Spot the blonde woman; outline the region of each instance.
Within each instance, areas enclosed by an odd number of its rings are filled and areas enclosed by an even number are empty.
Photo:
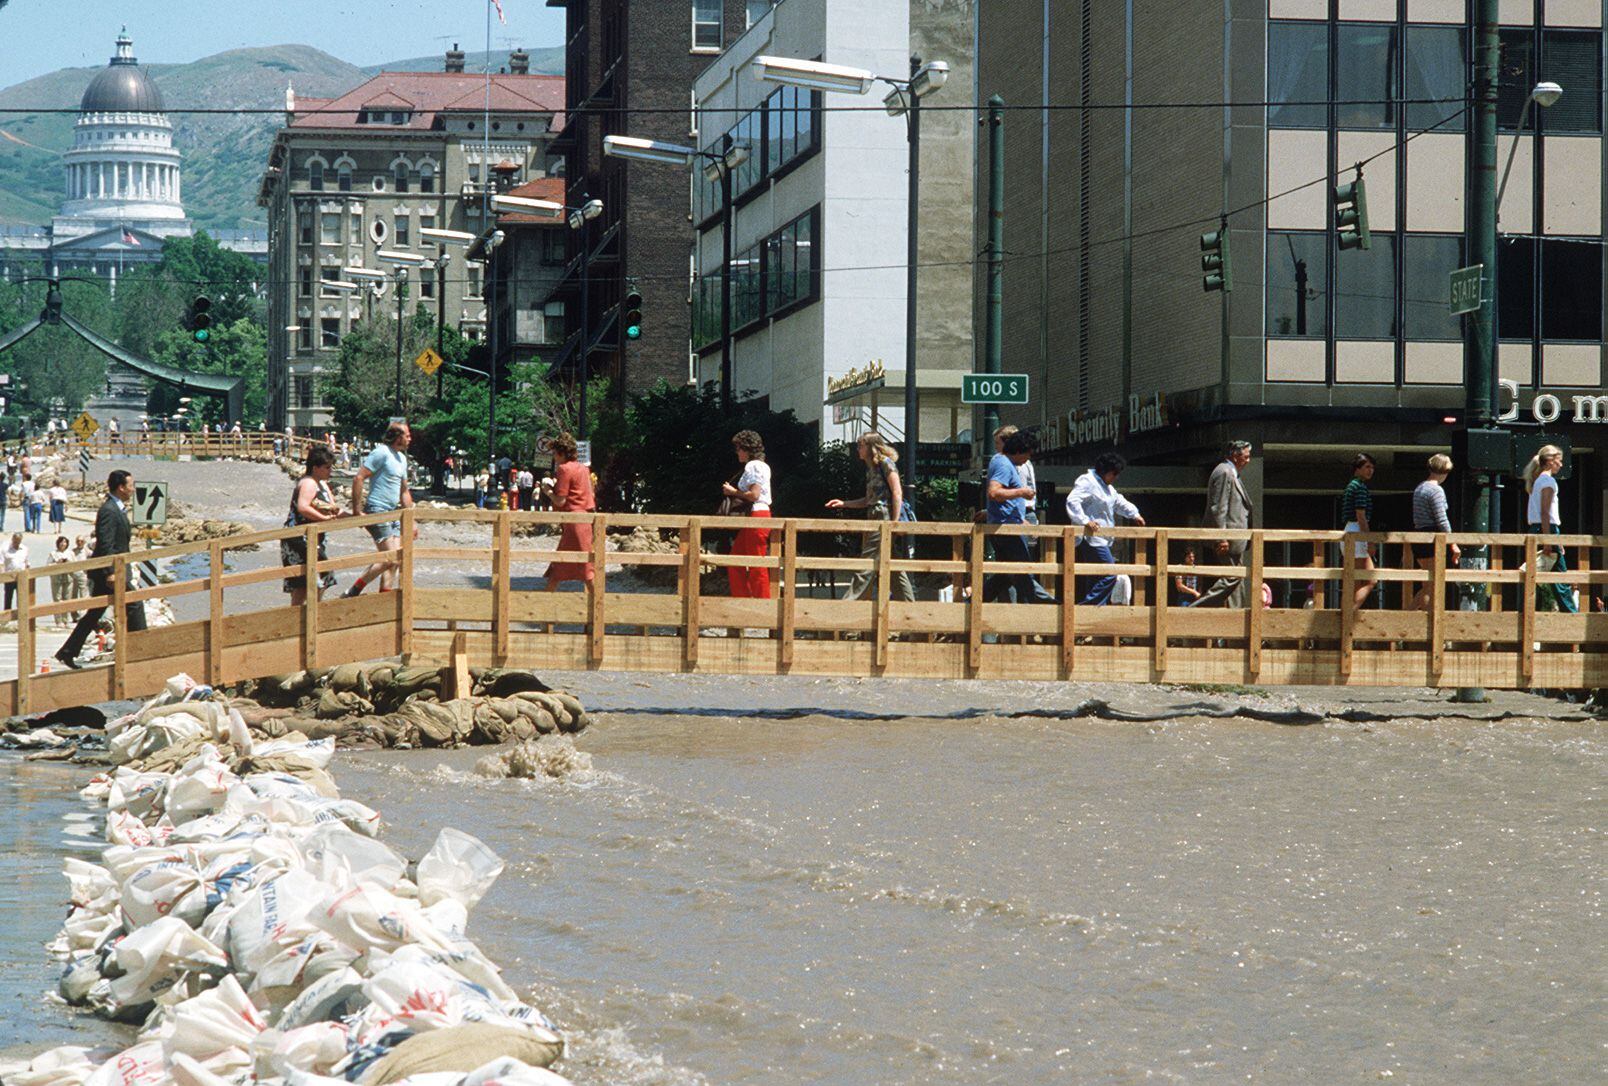
[[[1435,454],[1428,459],[1428,477],[1416,487],[1412,496],[1413,530],[1420,532],[1450,533],[1452,529],[1448,514],[1448,505],[1443,485],[1454,466],[1450,457],[1444,454]],[[1422,570],[1432,570],[1434,565],[1434,543],[1412,543],[1411,548],[1415,563]],[[1427,580],[1420,584],[1412,603],[1413,609],[1430,610],[1432,585]],[[1460,548],[1455,544],[1450,544],[1448,565],[1455,566],[1461,560]]]
[[[1523,476],[1529,496],[1527,508],[1527,531],[1544,535],[1562,535],[1558,484],[1556,478],[1563,465],[1563,451],[1551,444],[1541,447],[1525,468]],[[1578,613],[1574,595],[1569,586],[1562,584],[1546,584],[1537,587],[1538,605],[1547,610],[1555,609],[1569,613]],[[1564,549],[1546,546],[1541,553],[1555,557],[1554,572],[1568,573]]]
[[[899,520],[905,496],[897,467],[898,453],[875,431],[869,431],[859,437],[856,453],[866,468],[866,491],[864,497],[853,499],[831,499],[825,504],[828,509],[866,509],[868,520]],[[875,582],[874,569],[857,573],[844,600],[858,600],[864,598]],[[894,574],[890,591],[894,599],[913,602],[916,596],[908,573],[901,571]],[[867,532],[863,538],[861,558],[876,561],[879,548],[878,533]]]

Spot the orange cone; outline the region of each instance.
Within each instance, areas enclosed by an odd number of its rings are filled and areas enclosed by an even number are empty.
[[[49,661],[40,661],[39,674],[48,674],[50,671]]]

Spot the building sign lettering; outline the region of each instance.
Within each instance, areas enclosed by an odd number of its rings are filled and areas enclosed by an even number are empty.
[[[1573,395],[1568,398],[1572,421],[1577,424],[1608,424],[1608,395]],[[1536,394],[1530,402],[1529,413],[1535,422],[1545,424],[1557,422],[1563,415],[1565,408],[1565,399],[1553,393],[1543,391]],[[1515,422],[1520,416],[1519,383],[1502,378],[1498,383],[1507,398],[1507,405],[1496,418],[1498,422]]]
[[[1130,436],[1164,429],[1172,424],[1165,397],[1159,392],[1145,398],[1137,394],[1129,396],[1126,411],[1116,405],[1091,412],[1079,411],[1069,412],[1067,416],[1067,443],[1072,446],[1099,443],[1118,444],[1125,435]]]

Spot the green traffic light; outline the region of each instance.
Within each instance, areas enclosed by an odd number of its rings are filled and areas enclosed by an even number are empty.
[[[640,325],[631,324],[626,327],[626,335],[628,339],[635,340],[641,337],[642,330]]]
[[[210,339],[210,330],[204,329],[197,329],[193,334],[195,341],[199,343],[207,343]]]

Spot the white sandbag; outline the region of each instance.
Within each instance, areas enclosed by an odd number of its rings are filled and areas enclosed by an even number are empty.
[[[417,880],[420,901],[427,907],[446,897],[461,903],[466,910],[474,907],[495,882],[504,869],[504,863],[491,848],[472,835],[449,827],[441,830],[431,848],[418,864]]]
[[[409,943],[419,943],[441,949],[451,949],[451,941],[430,924],[416,904],[402,899],[378,887],[360,884],[343,890],[331,890],[308,915],[308,921],[346,945],[363,952],[375,948],[391,950]]]
[[[363,977],[353,969],[346,968],[329,975],[312,984],[280,1014],[275,1023],[278,1028],[286,1031],[317,1023],[329,1021],[341,1010],[354,1001],[363,1001]]]
[[[122,926],[120,914],[116,910],[100,913],[88,910],[74,910],[64,922],[62,933],[66,951],[87,951],[99,946],[106,936]]]
[[[171,779],[164,801],[165,812],[176,825],[214,812],[223,806],[229,790],[240,779],[220,758],[215,748],[207,744],[198,755],[178,770]]]
[[[101,979],[99,955],[87,951],[76,954],[66,963],[58,980],[58,993],[69,1005],[83,1005],[87,1003],[91,992]]]
[[[117,944],[114,954],[116,964],[125,974],[111,982],[111,996],[119,1005],[130,1006],[149,1001],[172,987],[177,981],[181,971],[203,969],[223,969],[228,963],[222,951],[203,937],[182,920],[169,915],[130,933]]]
[[[98,912],[107,912],[116,907],[118,892],[117,885],[107,868],[73,857],[64,859],[63,873],[69,884],[70,902],[73,907]]]
[[[248,1049],[258,1034],[267,1029],[267,1024],[233,975],[227,975],[219,985],[175,1006],[172,1013],[172,1031],[162,1047],[171,1064],[175,1055],[181,1054],[199,1061],[210,1062],[226,1052],[238,1051],[238,1058],[229,1060],[243,1068],[249,1065]]]
[[[471,942],[465,939],[455,943],[452,949],[445,950],[414,944],[401,947],[388,955],[372,950],[369,955],[370,971],[376,973],[386,967],[390,962],[397,961],[445,969],[483,988],[498,1002],[517,1001],[517,994],[503,979],[498,968]]]
[[[293,869],[246,892],[240,908],[233,914],[228,924],[226,945],[235,968],[248,978],[285,947],[295,945],[315,930],[307,918],[309,911],[315,907],[324,891],[322,884],[299,868]]]
[[[231,706],[227,714],[227,740],[240,756],[249,756],[253,754],[253,739],[241,713]]]
[[[257,1056],[256,1065],[259,1079],[274,1074],[287,1076],[294,1072],[305,1072],[322,1075],[330,1073],[334,1066],[346,1056],[348,1049],[348,1030],[342,1023],[321,1022],[281,1032],[272,1030],[259,1036],[253,1047]]]
[[[234,1069],[232,1063],[227,1066],[232,1069],[230,1074],[220,1074],[213,1068],[190,1057],[181,1054],[174,1057],[169,1063],[170,1080],[173,1086],[233,1086],[240,1081],[238,1069]]]
[[[15,749],[50,749],[68,745],[68,741],[48,728],[40,728],[26,732],[14,732],[0,733],[0,748]]]
[[[103,1063],[85,1080],[84,1086],[153,1086],[170,1081],[160,1042],[143,1042],[127,1049]]]
[[[388,1029],[402,1028],[418,1034],[470,1022],[500,1022],[503,1018],[499,1005],[482,990],[446,968],[393,960],[363,984],[363,992],[371,1004],[362,1016],[363,1024],[357,1031],[364,1043]]]
[[[463,1079],[460,1086],[570,1086],[569,1079],[544,1068],[530,1066],[514,1059],[500,1058],[478,1068]]]
[[[254,758],[270,758],[280,756],[292,756],[306,761],[315,768],[327,769],[335,751],[335,742],[333,736],[318,740],[299,740],[284,738],[259,742],[253,746],[251,753]]]
[[[314,932],[296,944],[282,949],[257,969],[251,987],[254,992],[274,993],[275,989],[288,989],[293,994],[280,997],[287,1001],[308,986],[327,975],[353,964],[360,956],[357,951],[339,943],[323,932]]]
[[[91,1050],[81,1046],[62,1046],[40,1054],[27,1064],[25,1070],[11,1070],[3,1073],[3,1079],[7,1086],[81,1086],[94,1071],[95,1065],[91,1057]]]
[[[363,881],[387,889],[393,888],[406,872],[407,860],[382,842],[353,830],[342,822],[321,824],[300,842],[300,850],[308,872],[329,886],[349,886]]]
[[[106,822],[106,838],[110,844],[134,847],[150,847],[165,844],[173,829],[171,822],[163,818],[150,825],[127,811],[109,812]]]
[[[130,878],[123,886],[121,905],[125,925],[132,931],[165,916],[176,917],[192,927],[199,925],[206,912],[206,895],[201,872],[187,864],[169,862],[147,866]]]

